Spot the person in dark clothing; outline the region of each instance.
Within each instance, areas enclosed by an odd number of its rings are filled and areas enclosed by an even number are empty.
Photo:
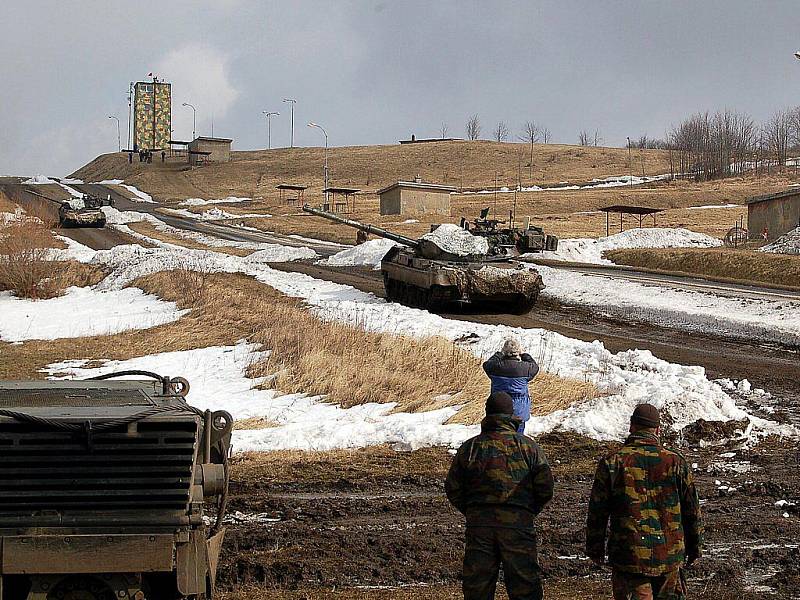
[[[502,349],[487,360],[483,365],[484,370],[491,380],[491,393],[502,391],[511,395],[514,405],[514,416],[518,417],[521,422],[518,429],[518,433],[524,433],[525,425],[530,417],[531,401],[527,384],[539,373],[539,367],[533,358],[528,354],[523,352],[520,344],[515,338],[509,338],[504,343]]]
[[[606,552],[612,571],[612,587],[614,600],[682,600],[687,597],[683,565],[690,565],[701,556],[703,532],[699,499],[690,467],[682,456],[663,447],[658,437],[660,421],[659,411],[651,404],[639,404],[631,417],[630,434],[622,448],[600,460],[597,468],[588,510],[586,537],[586,554],[598,565],[606,564]]]
[[[133,153],[132,152],[128,152],[129,165],[130,164],[132,164]]]
[[[162,150],[161,153],[161,162],[164,163],[165,161],[166,154],[165,151]]]
[[[463,592],[465,600],[490,600],[494,599],[499,570],[502,564],[509,600],[539,600],[544,597],[537,555],[537,542],[534,524],[536,517],[553,497],[554,481],[550,467],[543,451],[532,439],[518,433],[519,419],[513,415],[513,399],[506,392],[493,392],[486,401],[486,415],[481,424],[481,434],[465,442],[456,453],[446,479],[446,492],[450,503],[466,517],[466,542],[463,566]]]

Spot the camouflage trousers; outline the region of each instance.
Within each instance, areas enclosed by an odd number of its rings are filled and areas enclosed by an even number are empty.
[[[535,533],[531,530],[507,528],[479,527],[467,527],[466,536],[466,545],[463,569],[463,591],[465,600],[494,600],[499,571],[502,565],[509,600],[540,600],[544,597],[537,557],[537,545]]]
[[[624,572],[617,569],[612,570],[612,586],[614,600],[685,600],[688,596],[684,574],[680,568],[658,577],[651,577],[633,573]]]

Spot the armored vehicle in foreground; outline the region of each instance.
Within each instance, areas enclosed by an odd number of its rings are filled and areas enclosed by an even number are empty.
[[[232,420],[227,412],[202,412],[187,403],[188,382],[144,372],[132,371],[111,375],[145,376],[151,380],[17,381],[0,382],[0,444],[3,454],[0,464],[0,582],[3,600],[152,600],[212,597],[217,562],[224,533],[222,526],[228,483],[228,461]]]
[[[508,220],[488,219],[489,208],[485,208],[480,212],[480,217],[470,222],[463,218],[460,225],[474,235],[486,238],[489,243],[491,255],[517,256],[528,253],[536,253],[546,251],[556,251],[558,247],[558,237],[544,233],[543,228],[526,223],[525,228],[515,227],[513,212]]]
[[[59,224],[62,227],[96,227],[100,228],[106,226],[106,214],[100,209],[104,206],[113,206],[113,201],[109,198],[105,200],[94,196],[85,195],[81,198],[76,198],[62,202],[58,210]]]
[[[455,253],[436,241],[435,232],[418,240],[399,235],[376,226],[360,223],[305,205],[304,211],[402,244],[390,249],[380,262],[387,299],[411,306],[434,310],[448,303],[463,302],[486,305],[519,313],[527,312],[533,307],[544,284],[539,273],[531,267],[511,260],[506,256],[491,256],[487,254],[489,245],[481,240],[484,249],[478,253]],[[455,225],[447,226],[472,237]]]

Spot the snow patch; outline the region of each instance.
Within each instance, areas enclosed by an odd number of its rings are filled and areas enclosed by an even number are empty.
[[[133,194],[134,197],[130,199],[133,201],[145,203],[156,203],[149,194],[140,190],[134,186],[125,184],[119,184]]]
[[[179,203],[179,205],[186,206],[202,206],[211,204],[234,203],[239,203],[253,200],[251,198],[230,196],[222,199],[207,200],[199,198],[189,198]]]
[[[796,255],[800,255],[800,227],[797,227],[779,238],[770,244],[759,248],[759,251],[769,253],[774,253]]]
[[[91,288],[69,287],[64,296],[38,301],[18,298],[7,292],[0,292],[0,339],[9,342],[17,342],[36,339],[43,340],[113,334],[134,329],[145,329],[175,321],[186,312],[177,309],[175,303],[162,301],[155,296],[146,294],[138,288],[129,288],[104,292]]]
[[[225,211],[217,207],[198,213],[183,209],[163,209],[169,213],[184,217],[206,221],[228,220],[233,219],[258,218],[271,218],[272,214],[262,213],[250,213],[238,214]]]
[[[728,297],[643,283],[616,278],[601,274],[587,274],[537,265],[536,269],[542,276],[546,286],[542,293],[546,297],[554,298],[563,303],[588,307],[603,313],[688,331],[701,331],[740,338],[751,338],[794,345],[800,343],[800,302],[785,300],[768,300]]]
[[[485,255],[488,251],[488,242],[486,238],[475,236],[461,227],[455,224],[442,224],[432,232],[424,235],[421,239],[427,240],[433,243],[444,251],[458,256],[481,255]]]
[[[552,252],[545,252],[528,256],[537,257],[555,260],[596,264],[614,264],[610,260],[602,258],[602,253],[608,250],[638,248],[677,248],[696,247],[705,248],[723,246],[722,240],[681,228],[643,228],[633,229],[606,237],[596,238],[563,239],[559,241],[558,251]]]
[[[359,245],[349,248],[320,261],[319,264],[323,264],[331,266],[367,266],[376,269],[380,268],[381,260],[390,249],[397,245],[394,241],[383,238],[369,240]]]

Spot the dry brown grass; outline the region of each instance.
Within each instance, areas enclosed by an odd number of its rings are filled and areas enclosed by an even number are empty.
[[[585,147],[555,144],[534,145],[532,177],[529,167],[529,148],[528,144],[484,141],[455,141],[429,144],[337,147],[329,150],[330,183],[372,192],[394,181],[420,176],[424,179],[468,189],[493,187],[496,175],[501,185],[517,185],[520,162],[522,166],[522,183],[529,186],[530,182],[555,184],[561,181],[585,182],[595,178],[629,173],[628,151],[624,148]],[[221,198],[233,195],[274,201],[279,197],[275,186],[280,183],[299,183],[309,186],[307,196],[312,202],[320,199],[323,180],[324,147],[300,147],[258,151],[232,152],[230,163],[212,164],[186,172],[179,160],[164,165],[129,163],[121,154],[102,155],[76,172],[75,176],[94,181],[111,177],[118,177],[147,191],[160,200],[184,199],[190,197]],[[646,174],[668,172],[668,153],[658,150],[643,151]],[[636,165],[640,174],[641,166],[637,156]]]
[[[299,302],[241,275],[213,275],[194,281],[205,290],[202,294],[187,292],[188,281],[173,272],[153,275],[137,282],[143,289],[192,308],[215,326],[225,327],[232,323],[240,330],[249,332],[248,339],[262,344],[272,351],[270,357],[251,367],[252,375],[268,377],[271,386],[282,391],[326,395],[329,400],[345,407],[371,402],[396,402],[398,410],[414,412],[464,404],[464,416],[458,415],[458,422],[478,422],[482,416],[482,404],[490,388],[479,361],[469,352],[442,338],[419,339],[391,334],[366,332],[363,328],[322,321],[301,306]],[[596,387],[583,382],[544,374],[532,383],[531,392],[537,406],[545,412],[565,407],[573,402],[597,396]],[[195,298],[194,304],[187,304],[186,297]]]
[[[278,423],[269,420],[262,417],[249,417],[251,418],[240,419],[235,421],[233,427],[234,430],[253,430],[273,428],[278,426]]]
[[[50,249],[56,245],[56,241],[49,229],[38,219],[25,215],[0,228],[0,289],[13,291],[17,296],[24,298],[39,299],[51,297],[58,293],[53,277],[62,269],[59,264],[48,260]]]
[[[108,177],[122,177],[167,202],[194,196],[215,199],[231,195],[255,198],[248,212],[270,212],[275,218],[248,221],[251,226],[280,233],[304,235],[337,242],[354,243],[354,230],[302,214],[298,209],[279,205],[276,184],[286,182],[309,184],[305,200],[317,204],[321,199],[323,150],[318,147],[233,153],[231,163],[210,165],[191,171],[181,171],[182,165],[129,165],[120,154],[102,155],[78,172],[81,177],[95,180]],[[415,238],[428,231],[432,222],[457,222],[463,216],[474,218],[484,206],[496,206],[493,195],[453,195],[450,217],[422,216],[419,224],[401,224],[407,217],[379,217],[378,200],[374,192],[385,184],[419,175],[426,181],[441,182],[470,189],[494,189],[496,172],[500,186],[516,187],[520,157],[522,161],[522,184],[530,185],[526,144],[464,141],[428,144],[333,148],[330,155],[332,183],[361,188],[354,217]],[[778,191],[799,178],[794,169],[758,176],[750,175],[709,182],[680,181],[642,186],[586,190],[518,193],[517,212],[519,222],[528,216],[558,237],[597,237],[605,234],[605,216],[595,212],[599,207],[614,204],[634,204],[667,209],[658,218],[658,226],[687,228],[721,238],[745,209],[686,210],[689,206],[734,203],[740,204],[750,196]],[[566,181],[577,183],[630,172],[626,148],[588,148],[566,145],[535,145],[533,179],[539,186]],[[667,153],[658,150],[644,152],[646,175],[669,172]],[[496,215],[506,217],[514,204],[513,193],[497,195]],[[634,156],[635,172],[641,174],[641,160]]]
[[[172,234],[157,230],[151,222],[144,221],[127,224],[129,228],[138,233],[153,239],[164,242],[191,249],[212,250],[218,252],[236,256],[246,256],[252,253],[252,250],[222,246],[218,247],[211,247],[201,243],[194,239]]]
[[[9,199],[4,193],[0,192],[0,212],[14,213],[18,206]]]
[[[657,270],[672,271],[716,278],[796,287],[800,287],[800,256],[764,253],[751,250],[722,248],[702,249],[629,249],[608,251],[603,255],[618,264]]]

